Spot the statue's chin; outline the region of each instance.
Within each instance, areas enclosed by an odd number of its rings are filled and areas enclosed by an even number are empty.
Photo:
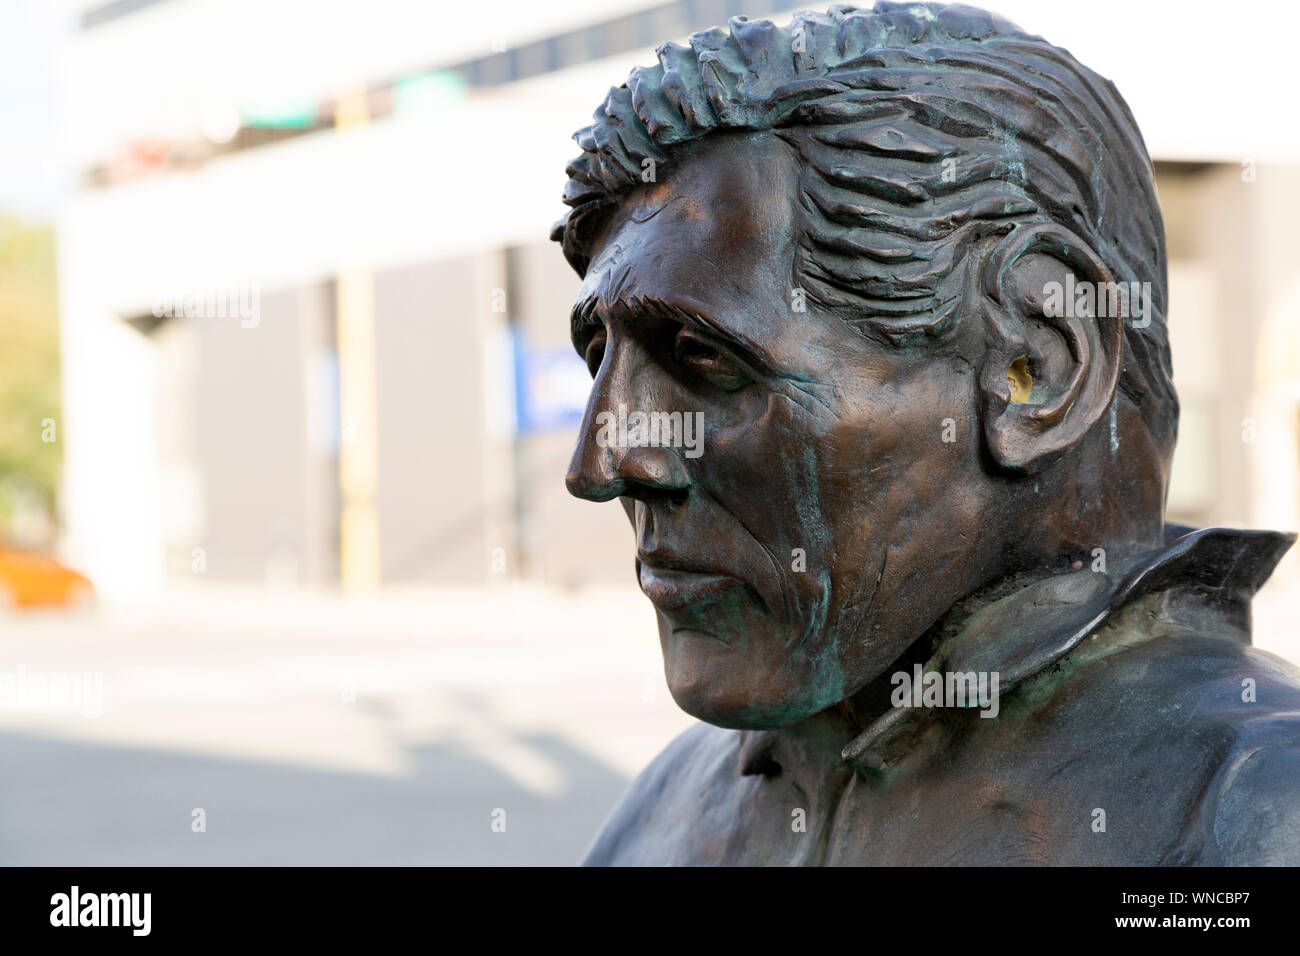
[[[692,675],[700,673],[687,668],[674,668],[670,663],[667,674],[669,690],[674,700],[683,711],[700,720],[722,728],[744,730],[771,730],[792,726],[839,702],[838,694],[821,695],[808,688],[788,685],[756,684],[747,681],[744,674],[733,673],[722,679],[699,680]]]

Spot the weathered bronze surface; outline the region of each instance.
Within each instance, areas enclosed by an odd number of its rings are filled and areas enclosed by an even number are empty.
[[[1300,863],[1300,671],[1250,646],[1249,602],[1295,536],[1165,525],[1164,503],[1178,411],[1166,334],[1166,247],[1150,162],[1133,118],[1113,86],[1060,50],[995,16],[964,6],[886,4],[798,15],[788,27],[742,19],[659,49],[659,66],[634,71],[581,132],[564,199],[573,208],[554,233],[583,282],[571,332],[595,379],[566,484],[578,497],[621,501],[636,531],[636,574],[657,613],[668,683],[677,704],[701,720],[647,767],[594,841],[587,863],[1176,864]]]

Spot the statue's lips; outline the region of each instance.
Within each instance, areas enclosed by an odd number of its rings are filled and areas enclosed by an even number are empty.
[[[638,554],[638,575],[641,589],[658,609],[667,613],[684,610],[692,605],[730,589],[745,587],[744,582],[734,576],[718,570],[689,565],[674,559],[644,554]]]

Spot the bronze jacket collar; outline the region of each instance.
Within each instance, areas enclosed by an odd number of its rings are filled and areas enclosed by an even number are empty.
[[[1090,566],[1036,581],[975,611],[953,635],[942,642],[924,666],[924,671],[998,673],[1000,696],[1052,665],[1129,604],[1150,593],[1177,588],[1195,589],[1206,594],[1217,613],[1233,618],[1248,642],[1250,600],[1294,541],[1295,534],[1215,528],[1197,529],[1167,524],[1164,547],[1120,558],[1106,571],[1093,571]],[[905,755],[941,711],[935,708],[897,708],[879,717],[843,749],[842,758],[856,770],[881,774]]]

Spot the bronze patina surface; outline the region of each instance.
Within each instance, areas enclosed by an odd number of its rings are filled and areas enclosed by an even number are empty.
[[[668,684],[679,706],[701,720],[646,769],[594,841],[587,863],[938,864],[1300,864],[1300,671],[1250,646],[1249,604],[1294,535],[1167,526],[1163,511],[1178,414],[1166,328],[1166,249],[1150,161],[1133,118],[1114,87],[1059,49],[973,7],[884,3],[797,15],[787,27],[742,18],[659,49],[659,65],[633,71],[576,137],[584,153],[569,166],[568,214],[553,234],[583,281],[571,332],[595,379],[566,484],[578,497],[621,501],[636,531],[636,575],[657,614]],[[703,426],[684,443],[682,422]]]

